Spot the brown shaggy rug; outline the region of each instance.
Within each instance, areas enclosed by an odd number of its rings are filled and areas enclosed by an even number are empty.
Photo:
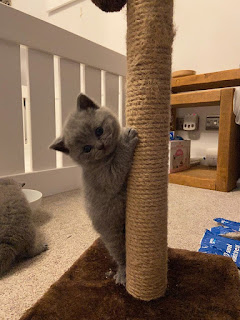
[[[138,301],[128,294],[123,286],[115,285],[113,279],[106,278],[105,274],[111,269],[116,269],[104,246],[100,240],[96,240],[93,244],[74,264],[45,294],[20,320],[122,320],[143,320],[147,319],[176,320],[240,320],[240,285],[237,268],[230,258],[223,257],[176,249],[169,249],[168,291],[165,297],[149,302]]]

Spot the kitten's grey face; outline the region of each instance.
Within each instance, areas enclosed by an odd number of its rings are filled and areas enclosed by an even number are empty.
[[[77,162],[83,165],[88,163],[98,161],[104,158],[114,151],[119,137],[119,126],[114,116],[113,116],[104,108],[99,109],[82,111],[83,112],[77,112],[71,115],[64,129],[63,135],[66,147],[69,149],[69,155]]]
[[[69,117],[64,127],[62,138],[54,143],[51,147],[56,150],[62,151],[70,155],[72,159],[81,165],[98,162],[105,158],[115,150],[119,138],[120,128],[119,123],[115,116],[106,108],[100,108],[84,95],[80,95],[78,99],[78,110]],[[62,146],[58,147],[60,143]]]

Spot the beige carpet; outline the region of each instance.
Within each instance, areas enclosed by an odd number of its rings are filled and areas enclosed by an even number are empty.
[[[90,246],[97,235],[93,230],[84,210],[84,204],[80,191],[77,190],[45,198],[43,202],[42,211],[35,213],[35,218],[36,222],[45,234],[49,248],[47,252],[34,259],[23,262],[17,266],[5,277],[0,282],[0,320],[14,320],[19,319],[23,312],[39,299],[42,295],[49,287],[53,283],[68,269],[84,250]],[[212,191],[175,185],[169,185],[169,246],[173,247],[193,250],[197,250],[205,229],[215,225],[212,219],[216,217],[222,217],[238,221],[240,221],[240,189],[230,193],[223,193]]]

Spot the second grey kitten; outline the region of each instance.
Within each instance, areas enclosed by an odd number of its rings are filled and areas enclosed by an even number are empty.
[[[31,209],[21,189],[21,187],[17,182],[12,179],[4,178],[6,179],[0,179],[0,277],[10,270],[14,263],[17,259],[33,257],[48,249],[42,236],[37,230],[34,225]]]
[[[70,115],[64,127],[62,136],[52,143],[51,148],[63,152],[69,156],[82,167],[83,172],[85,195],[87,210],[95,229],[99,234],[110,254],[117,263],[118,270],[115,276],[116,283],[125,284],[126,279],[125,268],[125,220],[126,198],[126,184],[129,171],[131,167],[134,151],[138,140],[137,133],[134,129],[126,128],[121,129],[117,118],[111,113],[109,109],[103,107],[99,108],[94,102],[82,93],[78,98],[77,105],[77,111]]]

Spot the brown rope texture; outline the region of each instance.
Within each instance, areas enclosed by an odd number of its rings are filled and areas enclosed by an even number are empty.
[[[170,98],[171,59],[173,35],[172,17],[173,13],[173,0],[128,0],[127,17],[128,28],[127,35],[127,64],[128,68],[127,79],[127,97],[126,112],[128,126],[136,128],[139,134],[139,143],[136,150],[132,167],[129,178],[128,185],[126,220],[126,227],[127,291],[136,298],[148,301],[163,296],[166,290],[167,282],[167,199],[168,177],[168,153]]]

